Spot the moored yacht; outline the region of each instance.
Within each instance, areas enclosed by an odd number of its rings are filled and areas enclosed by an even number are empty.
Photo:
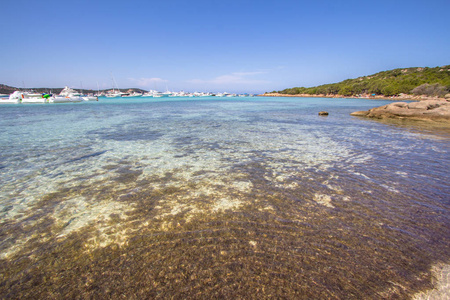
[[[122,97],[141,97],[144,95],[141,93],[137,92],[133,92],[131,93],[122,95]]]
[[[105,96],[109,98],[111,98],[122,97],[125,93],[120,92],[120,89],[119,91],[115,91],[114,89],[108,93],[107,92]]]
[[[150,90],[149,92],[142,94],[142,97],[163,97],[163,93],[159,92],[155,90]]]
[[[68,103],[79,102],[83,101],[81,94],[70,88],[66,86],[60,93],[59,95],[50,97],[49,102],[54,103]]]
[[[96,96],[85,95],[81,95],[81,98],[85,101],[98,101],[98,97]]]
[[[14,91],[9,97],[4,97],[0,98],[0,103],[7,104],[16,104],[21,103],[22,99],[22,93],[18,91]],[[7,96],[6,94],[5,96]]]
[[[18,92],[21,93],[22,97],[21,103],[48,103],[48,99],[47,97],[43,97],[44,95],[39,93],[23,92]]]

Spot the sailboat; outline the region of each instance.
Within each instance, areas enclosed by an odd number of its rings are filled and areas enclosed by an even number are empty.
[[[122,97],[123,94],[118,87],[116,82],[112,74],[111,75],[113,83],[113,88],[111,93],[111,91],[105,95],[109,98]],[[114,87],[115,85],[117,88],[117,92]]]

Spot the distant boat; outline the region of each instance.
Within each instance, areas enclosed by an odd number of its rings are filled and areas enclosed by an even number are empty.
[[[48,103],[48,99],[42,96],[44,95],[39,93],[23,92],[18,92],[21,93],[22,97],[21,103]]]
[[[122,97],[123,93],[119,92],[111,92],[113,93],[109,93],[105,94],[106,97],[111,98]]]
[[[22,93],[18,91],[14,91],[9,97],[6,97],[0,98],[0,103],[5,104],[16,104],[21,103],[23,96],[22,98]],[[4,96],[8,96],[9,95],[6,95]]]
[[[115,79],[111,73],[111,77],[113,82],[113,86],[112,91],[111,91],[105,95],[106,97],[111,98],[122,97],[125,93],[121,92],[116,83]],[[117,87],[117,91],[116,92],[115,87]]]
[[[169,96],[172,97],[185,97],[189,96],[189,94],[183,91],[179,91],[181,92],[171,92],[173,93]]]
[[[82,102],[83,100],[81,96],[81,94],[70,88],[66,86],[60,93],[59,95],[50,97],[49,102],[52,103],[69,103]]]
[[[150,91],[142,94],[142,97],[153,97],[153,92],[155,91],[151,90]]]
[[[81,96],[82,100],[87,101],[98,101],[98,96],[87,95],[83,93],[83,89],[81,92],[82,93],[77,93],[80,98]]]
[[[14,91],[8,98],[4,98],[0,99],[0,103],[8,104],[29,103],[48,103],[48,99],[51,95],[30,92]]]
[[[150,91],[143,94],[142,93],[142,97],[152,97],[156,98],[167,97],[185,97],[189,96],[189,94],[183,91],[177,92],[171,92],[167,90],[166,92],[161,92],[154,90],[150,90]]]
[[[122,95],[122,97],[142,97],[143,95],[143,94],[138,92],[135,92],[131,93]]]
[[[149,92],[142,94],[142,97],[152,97],[156,98],[163,97],[167,97],[170,95],[162,93],[155,90],[150,90]]]
[[[97,96],[81,95],[81,98],[85,101],[98,101],[98,97]]]

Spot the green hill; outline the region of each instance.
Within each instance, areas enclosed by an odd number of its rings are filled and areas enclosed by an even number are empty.
[[[442,97],[450,91],[450,65],[432,68],[425,67],[425,68],[418,67],[414,68],[401,68],[377,73],[369,76],[365,76],[354,79],[348,79],[338,83],[327,84],[309,88],[299,87],[290,88],[274,93],[293,95],[298,94],[321,95],[339,95],[346,96],[369,95],[376,95],[393,96],[401,94],[412,94]]]

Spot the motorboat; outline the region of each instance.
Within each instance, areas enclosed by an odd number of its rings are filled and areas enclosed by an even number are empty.
[[[165,97],[170,97],[168,96],[172,93],[168,92],[170,93],[165,92],[167,93],[162,93],[158,91],[154,90],[150,90],[150,91],[142,95],[142,97],[152,97],[156,98]]]
[[[144,94],[139,92],[133,91],[135,92],[130,92],[122,95],[122,97],[130,97],[128,98],[135,97],[142,97],[143,95]]]
[[[142,93],[142,97],[155,97],[155,96],[156,95],[158,95],[161,93],[155,90],[150,90],[150,91],[143,94]],[[157,97],[159,96],[157,96],[156,97]]]
[[[52,103],[69,103],[82,102],[84,99],[81,97],[82,95],[76,91],[66,86],[60,93],[59,95],[50,97],[49,102]]]
[[[0,103],[10,104],[27,103],[48,103],[48,99],[51,95],[31,92],[14,91],[9,97],[10,98],[1,98]]]
[[[132,92],[134,93],[130,94],[130,97],[142,97],[143,93],[137,92]]]
[[[9,95],[9,97],[4,97],[0,98],[0,103],[5,104],[16,104],[21,103],[22,99],[22,93],[18,91],[16,91]],[[7,96],[6,94],[5,96]]]
[[[36,93],[28,92],[18,92],[21,93],[22,98],[21,103],[47,103],[49,102],[47,97],[44,97],[45,94]]]
[[[81,95],[81,98],[85,101],[98,101],[98,97],[94,96],[86,95]]]
[[[113,81],[113,86],[112,91],[109,91],[105,96],[109,98],[123,97],[122,96],[126,93],[121,92],[115,80],[113,75],[111,73],[112,83]],[[114,88],[117,87],[117,90]]]
[[[109,98],[112,98],[121,97],[125,94],[123,93],[122,92],[113,90],[113,91],[106,94],[105,96]]]
[[[181,92],[174,92],[168,97],[188,97],[189,95],[189,94],[183,91],[179,91]]]
[[[81,102],[84,100],[80,97],[79,97],[61,96],[57,95],[59,96],[54,96],[49,99],[49,102],[52,103],[72,103]]]

